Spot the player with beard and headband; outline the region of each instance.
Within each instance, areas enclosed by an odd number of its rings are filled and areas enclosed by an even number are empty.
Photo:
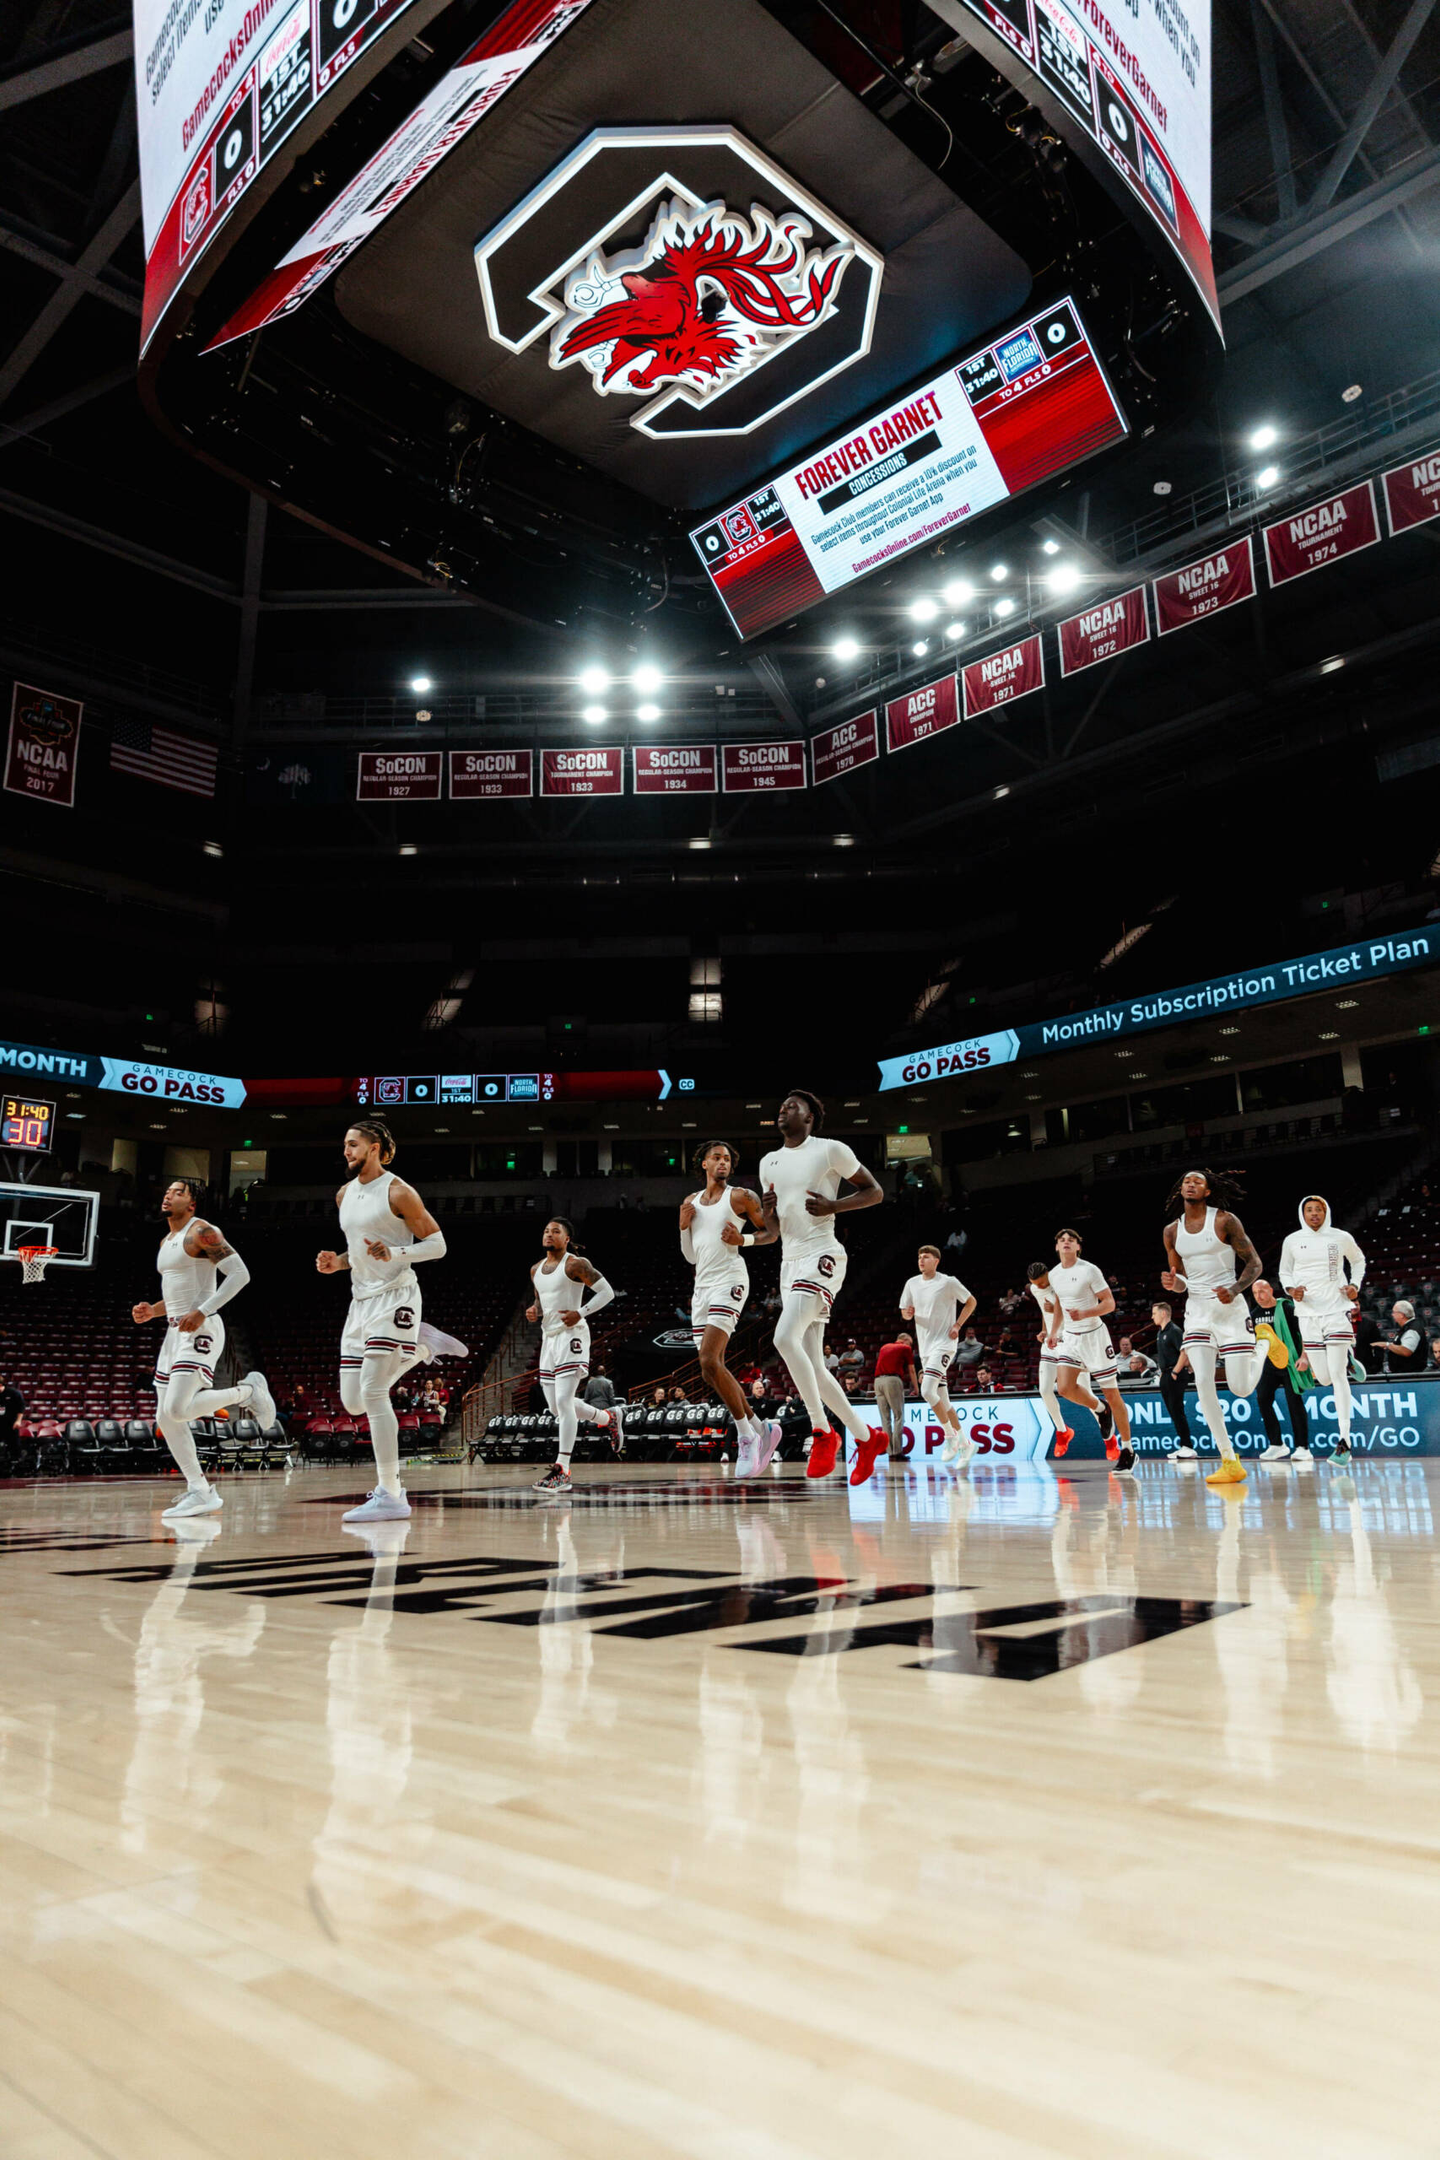
[[[766,1226],[759,1200],[752,1191],[729,1184],[740,1158],[729,1142],[713,1141],[699,1151],[694,1160],[706,1178],[705,1188],[682,1201],[679,1216],[680,1242],[685,1258],[696,1267],[691,1323],[703,1380],[724,1403],[734,1417],[738,1449],[735,1475],[743,1480],[758,1477],[769,1466],[781,1438],[779,1421],[755,1419],[743,1392],[726,1365],[725,1352],[749,1293],[748,1270],[740,1248],[774,1243],[777,1231]]]
[[[154,1303],[140,1301],[131,1310],[137,1326],[163,1316],[168,1324],[156,1367],[157,1425],[188,1485],[184,1497],[163,1513],[170,1519],[218,1513],[224,1502],[202,1471],[189,1424],[195,1419],[222,1414],[239,1405],[251,1409],[263,1431],[275,1424],[276,1408],[263,1375],[253,1370],[235,1387],[215,1389],[213,1372],[225,1348],[225,1328],[218,1311],[250,1281],[248,1268],[219,1231],[196,1213],[202,1189],[197,1180],[184,1177],[173,1180],[162,1197],[161,1210],[168,1227],[157,1256],[163,1297]]]
[[[809,1090],[791,1089],[775,1117],[784,1145],[764,1156],[760,1168],[765,1224],[780,1233],[782,1307],[773,1342],[795,1383],[812,1423],[812,1441],[806,1476],[819,1479],[834,1470],[838,1443],[826,1413],[834,1412],[857,1442],[851,1485],[864,1484],[888,1444],[883,1429],[867,1425],[824,1363],[824,1335],[834,1298],[843,1283],[848,1258],[831,1222],[834,1215],[879,1205],[884,1196],[878,1183],[844,1141],[821,1138],[824,1104]],[[841,1196],[842,1182],[855,1188]]]
[[[390,1391],[416,1360],[427,1361],[436,1355],[466,1356],[466,1346],[422,1322],[421,1293],[413,1271],[417,1264],[445,1256],[446,1238],[414,1189],[388,1169],[396,1154],[395,1140],[383,1120],[358,1119],[346,1132],[342,1152],[353,1175],[337,1194],[340,1223],[347,1240],[346,1252],[320,1251],[315,1264],[321,1275],[351,1271],[353,1293],[341,1340],[340,1396],[347,1412],[367,1416],[378,1481],[364,1503],[343,1515],[347,1525],[407,1519],[411,1511],[399,1473],[399,1426]]]
[[[620,1410],[597,1409],[582,1398],[579,1391],[588,1373],[590,1348],[589,1319],[617,1294],[573,1244],[574,1231],[568,1220],[553,1217],[542,1231],[542,1257],[530,1270],[535,1296],[526,1317],[542,1324],[539,1377],[546,1402],[557,1423],[557,1460],[532,1489],[543,1492],[568,1492],[571,1488],[570,1465],[580,1420],[595,1425],[608,1435],[617,1454],[624,1438]],[[582,1304],[586,1287],[592,1292],[588,1304]]]
[[[1203,1168],[1185,1173],[1168,1195],[1164,1243],[1167,1264],[1160,1280],[1170,1293],[1185,1293],[1184,1348],[1195,1376],[1199,1406],[1222,1460],[1205,1482],[1217,1486],[1242,1483],[1246,1476],[1228,1433],[1216,1386],[1217,1361],[1224,1358],[1226,1383],[1237,1398],[1253,1394],[1263,1373],[1274,1333],[1264,1326],[1257,1336],[1243,1292],[1261,1275],[1261,1262],[1233,1206],[1241,1195],[1238,1180]]]

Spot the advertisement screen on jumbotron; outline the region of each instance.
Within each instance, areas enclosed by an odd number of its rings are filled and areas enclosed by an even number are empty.
[[[866,418],[690,535],[737,632],[754,637],[910,551],[1126,437],[1127,424],[1073,302],[1067,299],[1018,324],[926,385]]]

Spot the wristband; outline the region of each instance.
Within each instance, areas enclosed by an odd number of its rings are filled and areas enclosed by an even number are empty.
[[[741,1247],[754,1247],[756,1240],[754,1233],[743,1233],[741,1240]]]

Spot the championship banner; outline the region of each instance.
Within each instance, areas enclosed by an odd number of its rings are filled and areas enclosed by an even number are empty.
[[[423,752],[360,753],[358,757],[356,800],[393,802],[440,799],[443,753]]]
[[[723,792],[730,793],[804,789],[807,785],[805,745],[800,739],[780,742],[725,744],[722,751]]]
[[[968,719],[987,712],[1043,687],[1045,679],[1041,636],[1037,633],[967,665],[962,672],[964,716]]]
[[[878,710],[871,710],[833,728],[821,731],[811,738],[812,785],[817,786],[840,777],[879,758]]]
[[[633,748],[633,792],[637,795],[714,794],[719,790],[717,746],[711,745],[638,745]]]
[[[15,682],[3,786],[4,790],[73,809],[83,703]]]
[[[1378,543],[1380,537],[1373,484],[1369,479],[1263,529],[1269,583],[1275,587]]]
[[[615,745],[589,749],[541,749],[541,798],[568,798],[621,795],[623,791],[623,747]]]
[[[956,675],[951,672],[886,704],[887,744],[892,753],[920,742],[957,724],[961,716]]]
[[[1143,585],[1090,607],[1058,624],[1060,664],[1062,677],[1083,671],[1130,648],[1149,641],[1150,631]]]
[[[1440,449],[1428,453],[1420,459],[1387,471],[1383,476],[1390,535],[1395,538],[1400,532],[1440,517]]]
[[[533,794],[533,752],[528,749],[492,751],[449,751],[449,795],[452,800],[530,798]]]
[[[1162,636],[1254,597],[1256,589],[1252,540],[1249,535],[1152,582],[1158,634]]]

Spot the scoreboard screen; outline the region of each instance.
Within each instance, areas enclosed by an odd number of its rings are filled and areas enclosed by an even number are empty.
[[[909,552],[1126,437],[1127,424],[1073,302],[1067,299],[1013,328],[921,389],[874,415],[696,530],[690,537],[741,637],[757,635]]]
[[[50,1151],[56,1106],[52,1102],[7,1095],[0,1097],[0,1148],[44,1154]]]

